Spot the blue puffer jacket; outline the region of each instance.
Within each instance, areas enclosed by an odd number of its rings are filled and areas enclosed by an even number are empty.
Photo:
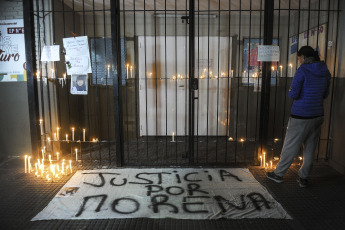
[[[290,98],[294,99],[291,109],[291,115],[303,117],[310,117],[323,116],[324,113],[323,108],[323,100],[327,97],[329,93],[330,77],[330,73],[325,63],[323,62],[317,62],[309,64],[302,64],[296,72],[288,95]]]

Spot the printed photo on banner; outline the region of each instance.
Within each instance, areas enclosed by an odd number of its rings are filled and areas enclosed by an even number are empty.
[[[13,19],[9,20],[0,20],[0,82],[8,82],[27,81],[26,71],[26,67],[25,65],[26,61],[25,52],[24,27],[22,19]]]
[[[87,95],[88,93],[88,76],[86,75],[81,75],[75,74],[71,76],[71,94],[78,95]]]

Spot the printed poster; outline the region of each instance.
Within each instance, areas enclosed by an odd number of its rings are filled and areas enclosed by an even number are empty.
[[[0,82],[27,81],[25,66],[26,62],[25,48],[24,27],[22,19],[13,19],[9,20],[0,20]]]
[[[90,56],[88,42],[88,37],[86,36],[82,36],[78,37],[64,38],[63,41],[64,48],[66,53],[65,58],[66,67],[67,71],[67,75],[78,74],[85,74],[92,73],[91,66]]]

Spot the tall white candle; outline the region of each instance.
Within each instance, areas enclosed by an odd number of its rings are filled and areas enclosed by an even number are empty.
[[[29,156],[28,159],[28,173],[31,173],[31,156]]]
[[[270,163],[270,168],[272,169],[273,164],[271,160]]]
[[[262,156],[260,156],[260,167],[262,167],[263,159],[262,161]]]
[[[51,161],[51,155],[49,153],[49,161],[51,164],[52,159]]]
[[[279,66],[280,70],[280,77],[282,77],[282,71],[283,73],[282,69],[284,67],[281,65]]]
[[[59,152],[55,153],[57,154],[57,161],[59,161]]]
[[[263,164],[264,168],[266,164],[266,154],[267,153],[263,152]]]
[[[66,134],[66,141],[68,141],[68,134]]]
[[[232,71],[231,69],[231,77],[235,76],[233,75],[234,73],[233,69]]]
[[[110,65],[108,65],[107,68],[107,77],[110,78]]]
[[[76,147],[75,151],[76,157],[76,161],[78,161],[78,149]]]
[[[51,70],[52,74],[52,78],[55,78],[55,71],[53,67]]]
[[[57,140],[59,140],[59,127],[57,127]]]
[[[72,173],[72,169],[71,160],[69,161],[70,165],[70,173]]]
[[[53,135],[53,140],[56,141],[57,140],[57,136],[55,131]]]
[[[74,141],[74,128],[72,128],[72,141]]]
[[[126,70],[127,76],[127,80],[129,77],[129,64],[125,65],[127,66]]]
[[[172,142],[175,142],[175,134],[176,133],[172,132]]]
[[[40,128],[41,136],[43,135],[43,121],[41,118],[39,121]]]
[[[289,66],[290,70],[290,77],[293,77],[292,68],[292,64],[290,62]]]
[[[27,173],[27,157],[29,156],[25,155],[25,173]]]
[[[84,128],[83,130],[83,140],[85,143],[85,134],[86,130]]]
[[[130,66],[130,78],[133,78],[133,68],[134,67]]]

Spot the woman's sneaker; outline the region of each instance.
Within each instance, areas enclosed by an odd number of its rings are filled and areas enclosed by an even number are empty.
[[[304,179],[300,177],[297,179],[297,183],[298,182],[300,187],[305,188],[303,187],[307,187],[308,183],[308,180],[306,179]]]
[[[266,174],[267,178],[274,181],[278,183],[282,183],[283,181],[283,177],[278,176],[273,172],[267,172]]]

